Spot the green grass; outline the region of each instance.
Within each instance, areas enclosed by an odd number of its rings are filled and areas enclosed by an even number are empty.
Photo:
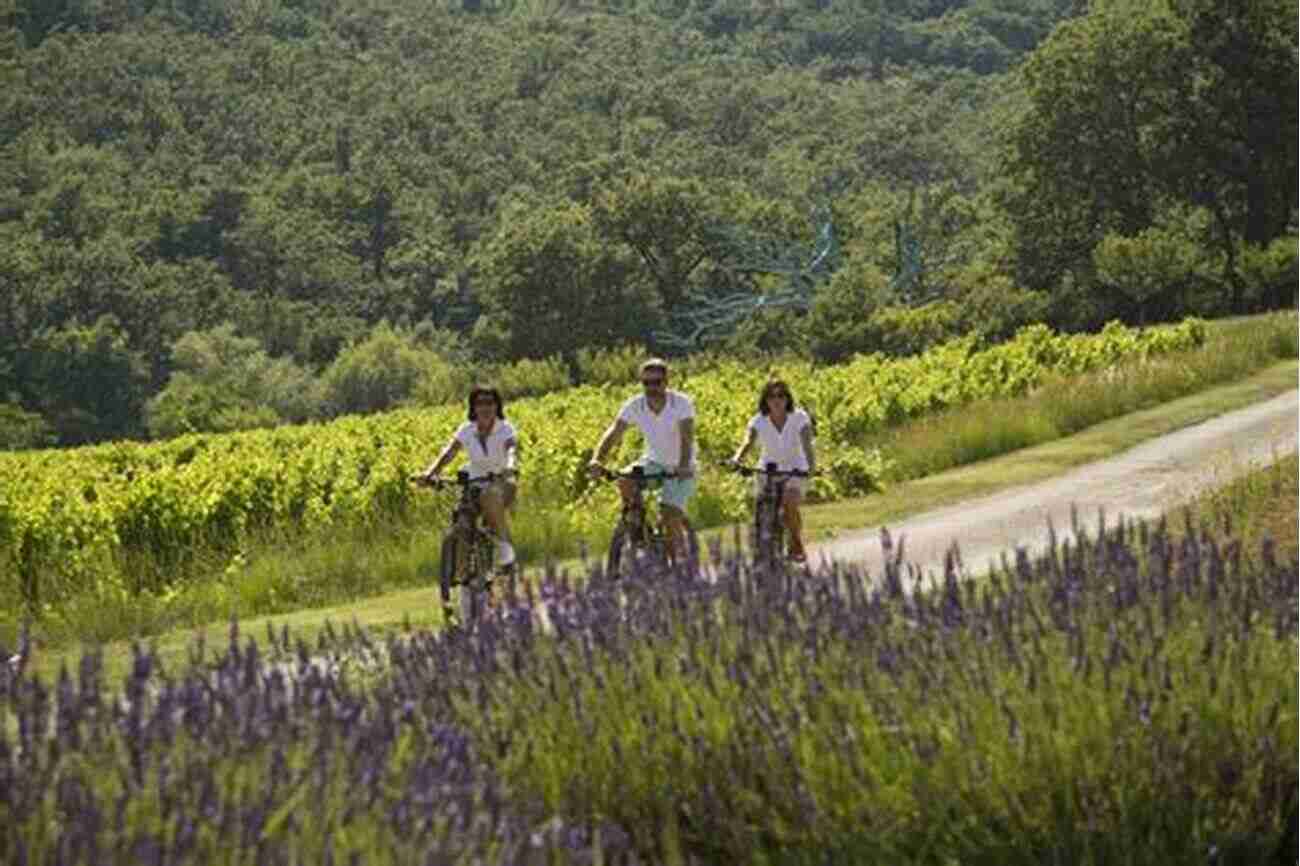
[[[1027,397],[983,401],[932,415],[863,442],[866,447],[879,447],[894,462],[888,480],[914,479],[983,460],[1022,448],[1057,440],[1108,420],[1130,414],[1223,384],[1240,380],[1284,358],[1296,358],[1296,317],[1292,313],[1226,321],[1209,330],[1205,346],[1197,350],[1123,364],[1097,374],[1049,380]]]
[[[1256,547],[1267,538],[1274,542],[1279,558],[1300,559],[1300,541],[1298,537],[1300,522],[1300,457],[1292,454],[1263,467],[1257,467],[1226,482],[1197,493],[1184,505],[1195,527],[1230,533],[1242,539],[1245,546]]]

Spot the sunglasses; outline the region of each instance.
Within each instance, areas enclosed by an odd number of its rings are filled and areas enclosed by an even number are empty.
[[[766,396],[767,399],[776,398],[790,400],[790,393],[786,392],[773,391],[768,393]]]
[[[642,382],[643,386],[648,387],[657,387],[664,384],[664,378],[650,378],[648,379],[643,379]]]
[[[487,405],[496,406],[496,400],[491,397],[482,397],[474,400],[474,405]]]

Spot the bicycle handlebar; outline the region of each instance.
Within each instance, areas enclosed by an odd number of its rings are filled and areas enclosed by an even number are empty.
[[[422,474],[411,475],[409,480],[415,483],[434,488],[440,488],[454,486],[468,487],[475,485],[487,484],[512,475],[517,475],[517,471],[494,472],[483,476],[471,478],[466,470],[460,470],[455,478],[432,477]]]
[[[645,483],[662,480],[669,480],[681,477],[675,472],[658,472],[646,473],[641,466],[634,466],[629,471],[620,472],[601,466],[598,471],[602,479],[609,481],[615,481],[621,479],[627,479]]]
[[[765,475],[777,478],[806,478],[821,475],[818,471],[810,472],[806,470],[778,470],[774,467],[778,464],[770,463],[764,467],[752,466],[746,466],[736,463],[724,462],[719,465],[744,477],[751,477],[755,475]]]

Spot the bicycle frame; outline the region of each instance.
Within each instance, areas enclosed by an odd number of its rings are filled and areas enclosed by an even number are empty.
[[[617,472],[607,469],[603,470],[602,476],[606,481],[631,480],[634,484],[633,495],[622,503],[619,523],[612,540],[607,562],[607,573],[617,575],[623,562],[623,544],[628,543],[635,549],[649,550],[664,563],[671,562],[669,535],[662,522],[651,523],[646,520],[645,489],[651,485],[677,477],[676,473],[656,473],[646,474],[642,466],[633,466],[628,472]],[[688,557],[696,558],[698,545],[693,529],[686,523]]]
[[[451,602],[451,588],[461,585],[461,624],[475,622],[486,608],[485,599],[490,602],[493,587],[492,564],[492,536],[481,524],[482,512],[479,499],[483,488],[503,476],[494,474],[472,479],[465,470],[461,470],[454,480],[431,479],[417,476],[418,480],[435,487],[460,486],[461,493],[442,543],[440,571],[440,589],[445,617],[449,623],[457,616]]]
[[[756,560],[775,566],[782,565],[785,542],[781,507],[787,482],[792,478],[807,478],[812,474],[802,470],[778,470],[776,463],[768,462],[763,468],[724,464],[745,478],[762,474],[765,480],[761,491],[756,498],[753,547]]]

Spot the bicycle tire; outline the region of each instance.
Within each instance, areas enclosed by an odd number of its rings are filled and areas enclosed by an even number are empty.
[[[462,608],[465,612],[467,623],[478,623],[484,614],[487,604],[487,596],[491,592],[490,580],[494,549],[491,539],[480,532],[476,532],[471,543],[466,577],[461,587],[462,601]]]
[[[444,617],[450,625],[450,620],[455,611],[452,602],[452,589],[458,584],[458,568],[461,551],[460,539],[455,531],[445,535],[441,546],[440,575],[440,592]]]
[[[622,577],[620,569],[623,565],[624,555],[628,547],[628,537],[624,527],[620,525],[615,531],[612,537],[606,559],[606,578],[611,579],[617,579]]]
[[[784,549],[784,533],[779,511],[779,505],[767,497],[762,497],[756,505],[754,513],[754,559],[759,564],[774,568],[781,566]]]
[[[700,546],[697,532],[689,520],[685,520],[684,525],[687,538],[687,564],[688,574],[693,578],[700,576]]]

